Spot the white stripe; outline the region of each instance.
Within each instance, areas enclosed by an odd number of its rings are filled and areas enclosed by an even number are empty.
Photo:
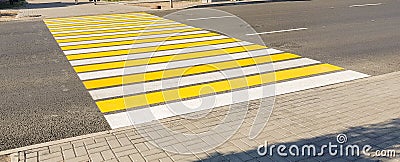
[[[305,30],[309,28],[297,28],[295,29],[290,29],[284,30],[274,31],[264,32],[249,34],[245,34],[249,36],[256,35],[268,34],[279,33],[294,31],[296,31]]]
[[[100,36],[107,36],[112,35],[127,34],[140,33],[149,32],[153,32],[169,30],[174,30],[185,29],[194,28],[190,26],[181,26],[179,27],[164,28],[158,29],[143,30],[127,31],[122,32],[106,33],[95,34],[83,35],[67,36],[59,37],[55,37],[55,39],[60,40],[66,39],[79,38],[95,37]]]
[[[184,86],[214,81],[223,79],[227,79],[254,74],[261,73],[270,72],[274,70],[279,70],[301,66],[319,63],[321,62],[314,60],[306,58],[302,58],[298,59],[266,64],[241,68],[239,69],[232,69],[209,73],[189,76],[178,78],[165,79],[161,81],[155,81],[137,84],[127,85],[115,87],[93,90],[89,91],[89,92],[94,100],[123,96],[136,94],[146,92],[159,90],[163,89],[176,88],[180,86]],[[224,76],[220,74],[223,72]]]
[[[209,17],[199,18],[187,19],[188,21],[199,20],[214,19],[227,18],[234,17],[236,16],[221,16],[217,17]]]
[[[102,52],[107,51],[120,50],[129,49],[133,50],[137,48],[151,47],[154,46],[154,47],[168,45],[185,43],[194,42],[204,41],[211,40],[216,40],[218,39],[229,38],[225,36],[211,36],[209,37],[205,37],[188,39],[178,40],[165,41],[157,42],[144,43],[136,44],[122,45],[118,46],[102,47],[85,49],[71,50],[65,51],[63,52],[67,55],[76,54],[80,54],[96,52]]]
[[[352,5],[348,7],[358,7],[371,6],[375,6],[382,5],[382,3],[376,3],[374,4],[366,4],[356,5]]]
[[[131,40],[132,41],[144,39],[154,38],[165,37],[177,36],[184,35],[196,34],[209,33],[209,31],[199,30],[201,31],[197,31],[178,33],[161,34],[157,35],[148,35],[144,36],[130,37],[120,38],[106,39],[94,40],[77,42],[59,43],[59,44],[61,47],[66,46],[78,45],[87,44],[102,43],[107,42],[114,42]]]
[[[123,22],[117,22],[111,23],[114,25],[127,24],[131,24],[133,25],[138,23],[149,22],[153,22],[166,21],[164,20],[143,20],[139,21],[131,22],[130,23],[125,21]],[[55,26],[51,26],[51,24],[48,24],[49,28],[53,29],[51,30],[59,29],[57,30],[65,29],[76,28],[76,26],[61,26],[59,27]],[[104,23],[102,24],[90,24],[83,26],[86,27],[94,27],[101,26],[110,25],[109,23],[105,24]]]
[[[48,24],[51,26],[58,26],[71,25],[80,26],[84,26],[88,24],[89,23],[93,23],[100,22],[104,23],[113,22],[117,22],[124,21],[126,22],[130,20],[134,21],[137,20],[143,20],[145,18],[160,18],[155,20],[166,20],[161,18],[153,16],[154,17],[147,17],[129,18],[118,18],[102,20],[103,19],[98,19],[84,20],[80,21],[66,20],[65,22],[61,22],[57,24]]]
[[[159,105],[148,108],[138,109],[133,109],[118,113],[105,115],[105,117],[112,129],[143,123],[183,114],[216,107],[224,106],[236,103],[267,97],[274,95],[270,93],[266,94],[263,90],[268,89],[266,90],[272,89],[274,85],[276,90],[276,95],[290,93],[307,89],[329,85],[353,80],[368,77],[368,75],[348,70],[328,74],[305,78],[269,85],[262,87],[251,88],[247,90],[237,91],[233,94],[246,94],[248,98],[244,97],[245,100],[240,100],[232,101],[232,93],[225,93],[212,96],[202,97],[201,101],[215,101],[215,104],[208,107],[203,107],[200,109],[192,109],[182,106],[183,104],[189,106],[198,104],[199,99],[184,100],[180,102],[170,103],[166,105]]]
[[[53,36],[55,34],[74,33],[83,32],[100,31],[106,30],[123,29],[127,29],[134,28],[145,27],[160,26],[167,25],[180,24],[180,23],[168,21],[166,21],[166,23],[149,24],[145,25],[133,26],[134,25],[126,26],[115,27],[116,25],[114,24],[110,27],[112,28],[95,28],[93,29],[85,27],[85,29],[83,30],[72,30],[68,31],[52,32]],[[125,24],[127,24],[126,22]]]
[[[211,45],[195,47],[185,48],[183,52],[182,53],[182,49],[166,50],[164,51],[150,52],[135,54],[119,56],[104,57],[98,58],[89,59],[77,60],[70,61],[71,65],[74,66],[92,64],[110,62],[127,60],[131,60],[145,58],[149,58],[155,56],[164,56],[174,54],[184,54],[194,52],[204,51],[212,49],[220,49],[232,47],[251,45],[253,43],[245,42],[232,42],[234,43],[219,44],[215,45]]]
[[[142,14],[130,13],[132,14],[128,14],[112,15],[98,15],[94,16],[76,17],[59,18],[55,18],[47,19],[47,21],[52,22],[58,22],[78,20],[92,20],[96,18],[112,18],[119,17],[136,16],[141,16],[136,18],[147,17],[156,17],[156,16],[148,14]]]
[[[272,49],[263,49],[260,50],[230,54],[221,55],[212,57],[207,57],[203,58],[186,60],[170,62],[138,66],[107,70],[90,72],[84,73],[78,73],[79,78],[82,80],[86,80],[102,78],[109,77],[126,75],[138,73],[149,72],[166,69],[176,68],[189,66],[193,66],[202,64],[206,64],[218,62],[234,60],[238,59],[247,58],[272,54],[284,52],[283,51]]]

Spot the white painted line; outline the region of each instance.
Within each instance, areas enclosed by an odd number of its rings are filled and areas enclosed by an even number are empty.
[[[209,45],[203,46],[193,47],[182,49],[167,50],[163,51],[151,52],[141,53],[128,55],[118,56],[105,57],[88,59],[70,61],[71,65],[74,66],[92,64],[110,62],[127,60],[131,60],[145,58],[149,58],[157,56],[164,56],[174,54],[176,55],[189,53],[194,52],[204,51],[212,49],[221,49],[225,48],[243,46],[250,45],[253,43],[246,42],[242,41],[244,42],[237,42],[221,44],[213,45]]]
[[[266,64],[235,69],[232,69],[209,73],[196,75],[177,78],[165,79],[161,81],[155,81],[137,84],[120,86],[89,91],[89,92],[94,100],[102,99],[121,96],[130,95],[146,92],[159,90],[163,89],[176,88],[180,86],[184,86],[214,81],[224,79],[230,79],[236,77],[240,77],[248,75],[260,73],[271,72],[274,70],[280,70],[284,69],[291,68],[313,64],[320,63],[319,61],[314,60],[306,58],[298,59]],[[220,74],[223,72],[224,76]]]
[[[154,19],[159,21],[160,20],[166,20],[164,19],[159,17],[155,17],[156,16],[152,17],[146,17],[128,18],[120,18],[106,19],[104,20],[100,19],[96,19],[80,21],[74,21],[68,20],[63,22],[59,22],[55,24],[49,24],[49,26],[55,26],[53,27],[62,26],[69,25],[67,26],[74,25],[75,27],[78,26],[85,26],[91,23],[97,23],[97,22],[105,24],[111,22],[119,22],[123,21],[126,22],[133,21],[131,22],[143,20],[143,18],[149,18],[154,20]]]
[[[142,48],[154,46],[154,47],[167,45],[178,44],[186,43],[203,41],[214,40],[229,38],[225,36],[211,36],[209,37],[205,37],[188,39],[178,40],[165,41],[157,42],[144,43],[138,44],[133,44],[116,46],[104,47],[92,48],[84,49],[72,50],[64,51],[64,54],[67,55],[76,54],[80,54],[96,52],[112,51],[116,50],[120,50],[129,49],[133,50],[137,48]]]
[[[59,37],[55,37],[55,39],[60,40],[66,39],[79,38],[95,37],[100,36],[118,35],[123,34],[143,33],[146,32],[153,32],[169,30],[174,30],[185,29],[194,28],[190,26],[180,26],[182,27],[178,27],[164,28],[158,29],[142,30],[128,31],[122,32],[104,33],[97,34],[81,35],[67,36]]]
[[[168,21],[166,21],[162,23],[156,23],[144,25],[140,25],[136,26],[135,25],[123,26],[117,26],[115,25],[110,27],[98,28],[88,28],[81,30],[72,30],[68,31],[52,32],[53,36],[55,34],[75,33],[82,32],[101,31],[106,30],[123,29],[137,28],[142,27],[149,27],[160,26],[169,25],[180,24],[180,23]],[[126,22],[125,24],[127,24]]]
[[[155,64],[145,65],[130,67],[115,69],[108,70],[98,71],[83,73],[78,73],[79,78],[82,80],[98,79],[101,78],[119,76],[139,73],[156,71],[165,69],[180,68],[180,67],[193,66],[203,64],[207,64],[225,61],[237,60],[238,59],[247,58],[266,55],[271,54],[280,53],[284,52],[279,50],[273,49],[263,49],[260,50],[245,52],[230,54],[221,55],[217,56],[194,59],[178,61],[161,63]]]
[[[384,4],[382,3],[375,3],[373,4],[363,4],[359,5],[361,4],[356,5],[352,5],[348,7],[359,7],[372,6],[376,6]]]
[[[279,33],[288,32],[295,31],[306,30],[309,28],[295,28],[297,29],[292,29],[280,30],[276,31],[262,32],[259,33],[245,34],[249,36],[256,35],[268,34]]]
[[[118,26],[116,25],[125,24],[132,24],[132,26],[133,26],[138,23],[148,22],[152,23],[151,22],[157,23],[158,22],[162,22],[166,20],[139,20],[141,21],[129,22],[124,21],[122,22],[114,22],[111,24]],[[60,30],[61,29],[67,29],[76,28],[76,26],[61,26],[63,27],[51,26],[49,23],[49,28],[53,29],[52,30],[56,29]],[[104,24],[106,23],[101,23],[103,24],[89,24],[84,26],[87,27],[87,28],[101,26],[110,25],[110,23]]]
[[[187,32],[177,33],[160,34],[156,35],[148,35],[144,36],[130,37],[119,38],[107,39],[93,40],[87,41],[73,42],[63,43],[59,43],[60,47],[69,46],[77,45],[88,44],[100,43],[109,42],[128,41],[130,40],[132,41],[144,39],[156,38],[165,37],[167,38],[173,36],[180,36],[194,34],[198,34],[209,33],[209,31],[200,30],[198,31]]]
[[[275,95],[280,95],[313,88],[334,84],[353,80],[368,77],[368,75],[349,70],[345,71],[341,71],[333,73],[289,81],[260,87],[252,88],[246,90],[236,91],[232,93],[226,93],[210,96],[200,98],[203,103],[211,102],[215,104],[203,104],[198,108],[191,109],[199,104],[199,99],[183,100],[185,101],[171,103],[164,105],[159,105],[148,108],[126,110],[128,111],[113,114],[105,115],[105,117],[112,129],[148,122],[174,116],[203,110],[232,104],[251,100],[263,98],[272,96],[274,93],[265,90],[276,90]]]
[[[208,17],[200,18],[186,19],[188,21],[200,20],[215,19],[225,18],[236,17],[234,16],[221,16],[217,17]]]

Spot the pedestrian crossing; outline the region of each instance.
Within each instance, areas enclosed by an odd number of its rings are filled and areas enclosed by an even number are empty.
[[[307,58],[294,54],[244,41],[145,13],[130,13],[126,14],[116,14],[45,19],[44,21],[68,60],[112,128],[117,128],[196,111],[277,95],[363,78],[369,75],[353,71]]]

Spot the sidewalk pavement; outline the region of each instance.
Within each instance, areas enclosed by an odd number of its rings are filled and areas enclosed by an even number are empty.
[[[160,9],[151,9],[156,6],[161,6],[163,10],[175,9],[196,8],[200,8],[220,6],[229,5],[237,5],[248,4],[265,3],[269,2],[282,1],[280,0],[258,0],[222,1],[218,1],[210,3],[203,3],[200,1],[188,1],[174,0],[174,7],[170,8],[168,0],[147,0],[125,1],[114,2],[100,1],[95,5],[87,0],[78,0],[80,4],[76,5],[74,4],[75,0],[27,0],[28,4],[27,4],[26,8],[19,10],[19,14],[16,18],[20,19],[43,18],[49,18],[64,17],[77,16],[92,15],[105,14],[126,13],[133,12],[152,11],[156,11]],[[301,0],[295,0],[298,1],[303,1]]]
[[[43,18],[66,17],[73,16],[91,15],[104,14],[122,13],[133,12],[146,11],[150,9],[148,8],[124,4],[122,3],[112,3],[100,1],[95,5],[87,0],[79,0],[79,4],[77,5],[74,4],[75,0],[28,0],[27,9],[21,9],[18,17],[33,17],[40,16]]]
[[[257,102],[252,102],[245,120],[239,130],[228,140],[218,147],[202,153],[184,155],[162,150],[151,143],[164,141],[165,146],[172,146],[177,150],[190,148],[224,140],[216,137],[204,139],[196,139],[189,142],[181,141],[175,137],[163,133],[158,127],[154,127],[152,123],[141,125],[135,128],[129,127],[102,132],[40,144],[0,152],[0,158],[7,159],[11,161],[134,161],[197,161],[201,160],[220,161],[244,161],[248,160],[261,161],[341,161],[359,160],[364,161],[369,160],[400,161],[400,72],[387,74],[354,81],[277,96],[274,109],[269,121],[261,134],[251,141],[248,137],[249,129],[257,112]],[[257,147],[267,141],[269,146],[282,144],[286,146],[295,145],[313,144],[319,146],[330,143],[335,143],[338,134],[344,134],[348,137],[345,144],[352,145],[357,144],[361,147],[365,145],[372,145],[372,150],[385,149],[395,150],[397,154],[396,158],[371,157],[364,155],[358,157],[350,156],[346,157],[332,156],[326,153],[321,157],[303,156],[282,158],[275,153],[273,156],[258,156]],[[205,117],[195,120],[190,120],[179,117],[173,117],[161,120],[163,125],[176,131],[187,133],[194,132],[203,132],[218,124],[222,120],[229,109],[224,107],[214,109]],[[158,134],[157,138],[150,139],[139,134],[143,130],[152,133]]]

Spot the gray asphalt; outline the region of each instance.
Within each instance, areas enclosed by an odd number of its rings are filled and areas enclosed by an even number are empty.
[[[253,26],[259,32],[272,31],[295,28],[308,28],[308,30],[278,34],[260,35],[267,45],[280,49],[287,50],[302,56],[337,65],[345,68],[372,75],[379,75],[400,70],[400,1],[395,0],[314,0],[313,1],[297,2],[285,2],[246,6],[222,7],[218,8],[237,15]],[[370,4],[384,3],[378,6],[356,7],[349,7],[350,5],[359,4]]]
[[[73,70],[59,47],[43,22],[39,21],[32,22],[14,22],[0,23],[0,65],[1,69],[0,78],[0,101],[2,102],[0,106],[0,150],[4,150],[49,141],[106,130],[110,129],[104,118],[97,108],[94,102]]]
[[[299,55],[346,68],[371,75],[379,75],[400,70],[400,59],[399,55],[400,47],[400,1],[396,0],[312,0],[310,1],[287,1],[245,5],[239,5],[216,7],[211,7],[211,9],[222,10],[239,17],[249,24],[258,32],[265,32],[299,28],[308,28],[307,30],[261,35],[259,35],[267,46],[291,52]],[[184,21],[192,25],[201,24],[210,28],[215,28],[215,24],[226,24],[224,30],[228,33],[234,33],[235,26],[232,26],[232,18],[200,20],[200,23],[193,21]],[[382,5],[361,7],[348,7],[357,4],[375,4],[382,3]],[[153,14],[164,16],[177,11],[168,11],[166,12],[159,12]],[[197,18],[196,12],[191,12],[187,17]],[[205,18],[210,16],[204,13]]]
[[[110,129],[104,118],[87,92],[44,24],[40,21],[33,21],[29,22],[12,22],[0,23],[0,65],[1,69],[0,88],[0,139],[0,150],[18,147]],[[241,18],[251,25],[258,32],[264,32],[296,28],[308,28],[307,30],[261,35],[262,39],[268,46],[298,54],[302,56],[372,75],[378,75],[400,70],[400,58],[398,54],[400,50],[400,2],[396,0],[311,0],[313,1],[290,2],[281,2],[215,7],[211,8],[229,12]],[[378,6],[358,7],[348,7],[355,4],[378,3],[384,3]],[[217,21],[226,22],[227,32],[231,33],[235,29],[228,20],[221,19]],[[155,12],[154,14],[162,16],[175,11]],[[203,22],[204,26],[216,26],[211,22]]]

